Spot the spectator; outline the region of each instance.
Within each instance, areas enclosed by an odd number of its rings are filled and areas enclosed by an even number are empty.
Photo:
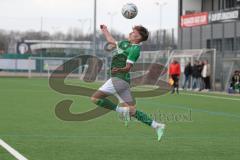
[[[172,94],[175,93],[175,88],[177,92],[179,95],[179,79],[181,71],[180,68],[180,63],[179,65],[178,61],[174,60],[170,65],[169,72],[170,77],[172,78],[174,82],[173,85],[172,92],[171,92]]]
[[[192,89],[197,90],[199,90],[200,86],[199,85],[199,77],[200,79],[199,70],[199,61],[197,60],[196,59],[192,68],[192,76],[193,80],[192,85]]]
[[[199,87],[198,91],[199,91],[203,90],[205,87],[204,80],[202,76],[202,72],[204,64],[204,62],[203,61],[199,61],[198,68],[198,77],[199,81],[198,79]]]
[[[204,85],[204,89],[205,91],[209,91],[210,89],[210,77],[211,73],[210,64],[209,65],[207,60],[206,59],[203,63],[203,68],[201,74],[201,75],[203,78]]]
[[[234,74],[231,79],[230,88],[234,91],[232,92],[236,92],[238,89],[239,94],[240,92],[240,72],[239,71],[235,71]]]
[[[184,90],[187,85],[187,89],[190,89],[190,82],[192,73],[192,69],[191,62],[188,62],[184,69],[184,77],[185,75],[184,80],[183,88]]]

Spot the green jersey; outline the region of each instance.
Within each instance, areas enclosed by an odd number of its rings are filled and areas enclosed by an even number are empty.
[[[121,41],[116,43],[117,47],[117,48],[113,53],[115,54],[112,59],[111,68],[111,69],[115,67],[118,68],[124,68],[126,65],[126,63],[130,63],[133,64],[136,62],[140,55],[140,46],[137,44],[132,44],[128,41]],[[129,83],[130,83],[130,74],[128,73],[114,73],[116,74],[111,74],[111,77],[117,77],[126,81]]]

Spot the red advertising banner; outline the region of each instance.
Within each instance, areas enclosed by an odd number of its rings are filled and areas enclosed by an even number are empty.
[[[209,24],[208,23],[208,12],[202,12],[200,13],[189,14],[187,15],[181,16],[181,26],[182,28],[191,27],[205,25]]]

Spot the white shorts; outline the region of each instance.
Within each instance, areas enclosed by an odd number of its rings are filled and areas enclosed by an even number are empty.
[[[99,89],[99,91],[105,92],[104,93],[109,95],[113,95],[117,97],[120,103],[129,103],[134,101],[133,97],[132,97],[130,89],[130,85],[125,81],[121,79],[116,77],[112,77],[103,84]]]

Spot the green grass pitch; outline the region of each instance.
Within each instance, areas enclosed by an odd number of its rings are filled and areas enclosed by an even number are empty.
[[[84,122],[69,122],[63,121],[57,118],[54,112],[55,106],[58,102],[64,99],[72,99],[74,102],[71,111],[75,113],[87,111],[95,106],[90,101],[88,97],[65,95],[58,93],[49,88],[48,79],[3,78],[0,78],[0,138],[30,160],[114,160],[140,160],[144,159],[155,160],[223,160],[240,160],[240,97],[217,95],[202,94],[195,93],[192,95],[186,92],[176,95],[167,94],[159,97],[137,99],[137,104],[138,108],[150,114],[154,114],[160,119],[165,121],[168,126],[161,142],[158,142],[154,130],[147,126],[133,120],[130,122],[129,127],[125,127],[123,122],[119,120],[118,116],[115,112],[111,112],[99,118]],[[0,146],[0,160],[14,160],[14,158]],[[72,80],[68,82],[78,86],[84,84],[76,80]],[[89,84],[83,83],[91,87],[96,88],[100,85],[99,83]]]

